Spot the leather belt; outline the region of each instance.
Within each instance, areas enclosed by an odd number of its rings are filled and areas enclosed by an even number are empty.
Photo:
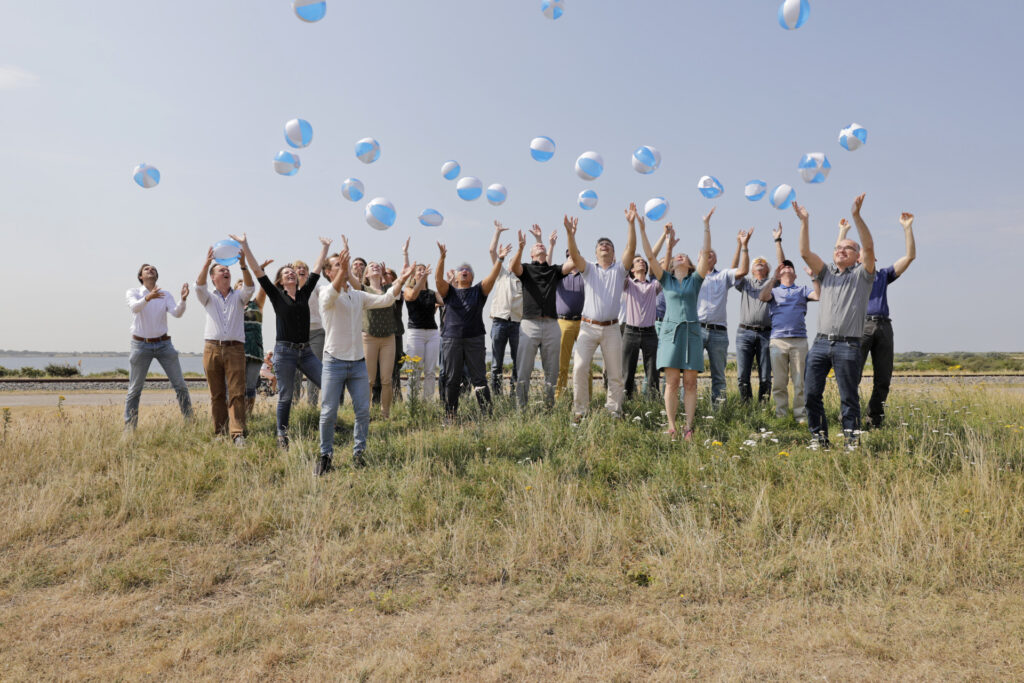
[[[835,335],[816,334],[816,340],[822,340],[832,342],[860,342],[860,337],[851,337]]]
[[[608,321],[597,321],[581,316],[581,321],[594,325],[604,327],[619,323],[617,319],[613,319]]]
[[[772,328],[771,327],[748,325],[744,324],[740,324],[737,326],[741,329],[749,330],[759,332],[770,332]]]
[[[877,322],[891,322],[890,318],[886,316],[876,315],[867,315],[865,319],[868,321]]]
[[[644,332],[654,332],[655,328],[653,325],[644,327],[634,326],[627,324],[626,323],[625,328],[630,331],[643,333]]]
[[[132,335],[132,339],[136,341],[147,343],[155,343],[165,341],[167,341],[171,339],[170,335],[165,334],[161,336],[153,338],[146,338],[135,335]]]
[[[701,322],[700,325],[703,328],[711,330],[728,331],[725,325],[712,324]]]
[[[581,320],[582,316],[578,315],[557,315],[558,319],[570,321],[577,321]]]
[[[206,339],[204,343],[224,347],[229,346],[242,345],[243,342],[235,340],[216,340]]]
[[[285,346],[283,347],[299,350],[309,347],[309,342],[300,343],[296,343],[282,340],[279,340],[275,343]]]

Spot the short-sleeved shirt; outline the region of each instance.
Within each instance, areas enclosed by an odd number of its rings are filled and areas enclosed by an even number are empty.
[[[735,277],[736,269],[728,269],[723,271],[715,270],[705,276],[698,298],[698,316],[701,323],[727,326],[727,314],[726,305],[729,288],[735,285]]]
[[[760,293],[768,278],[758,280],[750,274],[735,282],[735,288],[741,293],[740,306],[740,324],[763,327],[772,327],[772,321],[768,303],[759,299]]]
[[[827,263],[818,274],[817,279],[821,282],[820,305],[818,320],[818,334],[860,338],[863,332],[867,305],[874,280],[874,274],[868,272],[860,262],[842,272],[834,263]]]
[[[468,288],[460,289],[450,285],[447,294],[442,298],[446,308],[441,335],[448,338],[471,338],[484,335],[483,311],[487,296],[482,289],[482,285],[478,283]]]
[[[625,308],[624,319],[625,324],[636,327],[653,327],[656,317],[658,296],[661,291],[661,286],[658,281],[651,279],[641,282],[630,277],[626,279],[624,287]]]
[[[569,274],[559,282],[556,291],[556,309],[557,315],[578,318],[582,313],[585,300],[585,288],[582,275],[578,272]]]
[[[887,299],[887,289],[890,284],[899,277],[895,272],[894,266],[890,266],[882,269],[877,269],[875,275],[866,311],[866,315],[873,315],[887,317],[890,315]]]
[[[624,284],[628,274],[621,262],[616,260],[607,268],[602,268],[595,262],[587,262],[586,267],[582,275],[585,286],[585,298],[582,316],[589,319],[600,322],[605,322],[617,319],[619,311]]]
[[[522,265],[522,272],[519,278],[522,284],[523,294],[522,319],[553,318],[557,317],[556,296],[558,283],[565,277],[562,271],[562,265],[551,265],[544,263],[533,262]]]
[[[436,293],[432,290],[424,288],[413,301],[405,301],[408,317],[408,329],[437,329],[436,316]]]
[[[523,292],[521,280],[513,274],[503,264],[490,294],[491,302],[489,316],[507,321],[520,322],[523,316]]]
[[[364,309],[363,316],[362,331],[372,337],[384,338],[396,335],[395,316],[392,304],[386,308],[372,309]],[[363,285],[362,291],[377,295],[383,294],[383,291],[368,285]]]
[[[299,344],[308,342],[310,330],[310,308],[309,301],[319,279],[319,274],[312,273],[303,286],[298,288],[294,299],[282,289],[273,284],[265,274],[258,278],[258,282],[265,292],[275,311],[277,336],[275,340]]]
[[[769,303],[772,329],[771,338],[806,338],[807,334],[805,318],[806,318],[808,297],[815,291],[810,287],[795,284],[790,286],[779,285],[772,289],[772,298]]]

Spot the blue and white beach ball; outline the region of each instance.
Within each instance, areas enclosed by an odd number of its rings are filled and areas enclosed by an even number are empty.
[[[766,195],[766,183],[761,180],[751,180],[745,185],[744,192],[745,197],[750,201],[759,201]]]
[[[698,183],[698,189],[705,198],[712,199],[716,198],[722,195],[724,191],[723,187],[717,178],[705,175],[701,177]]]
[[[593,190],[588,189],[579,193],[578,198],[578,204],[581,209],[590,210],[594,209],[598,203],[598,194]]]
[[[457,161],[449,160],[442,165],[442,175],[447,180],[453,180],[457,178],[461,172],[461,168]]]
[[[372,163],[380,157],[380,144],[375,138],[367,137],[358,141],[355,146],[355,154],[360,161],[367,164]]]
[[[780,184],[773,189],[769,196],[770,203],[774,208],[782,210],[788,208],[796,198],[795,190],[789,184]]]
[[[160,173],[158,169],[145,163],[141,163],[133,168],[133,180],[141,187],[147,189],[152,188],[159,184],[160,180]]]
[[[288,121],[285,125],[284,133],[287,144],[294,148],[303,148],[307,146],[311,143],[313,133],[311,125],[307,121],[297,118]]]
[[[541,7],[544,16],[553,20],[560,18],[564,12],[565,0],[542,0]]]
[[[507,188],[498,182],[493,184],[489,185],[486,191],[486,198],[491,205],[497,206],[502,204],[506,201],[508,193]]]
[[[359,201],[364,195],[364,184],[358,179],[349,177],[345,179],[342,184],[342,193],[345,198],[351,201]]]
[[[824,153],[810,153],[804,155],[799,162],[798,167],[801,175],[805,182],[815,184],[823,183],[826,179],[831,169],[831,165],[827,157]]]
[[[784,0],[779,7],[778,14],[778,20],[781,27],[788,30],[797,29],[804,25],[809,15],[810,9],[808,0]]]
[[[866,143],[867,137],[867,131],[863,126],[853,123],[842,129],[839,135],[839,142],[841,146],[849,151],[853,151],[859,148],[861,145]]]
[[[457,193],[460,198],[467,201],[472,201],[478,199],[482,193],[482,183],[477,177],[467,176],[460,179],[457,184]]]
[[[390,201],[384,198],[379,197],[370,201],[367,205],[365,211],[366,222],[372,227],[378,230],[386,230],[394,224],[396,217],[396,213],[394,207]]]
[[[298,171],[301,165],[299,155],[282,149],[275,157],[274,162],[274,170],[279,174],[287,176],[294,176]]]
[[[225,239],[217,242],[213,246],[213,254],[214,260],[217,264],[225,266],[231,266],[238,262],[241,249],[240,243],[232,239]]]
[[[579,156],[575,165],[575,169],[578,176],[585,180],[594,180],[600,176],[603,172],[603,159],[599,153],[592,151],[587,151]]]
[[[556,147],[555,142],[550,138],[546,136],[541,136],[533,139],[530,144],[530,152],[533,159],[540,162],[545,162],[551,159],[555,153]]]
[[[435,209],[428,208],[423,210],[419,215],[418,219],[421,225],[429,227],[437,227],[443,224],[443,215]]]
[[[632,159],[632,165],[635,170],[642,174],[649,174],[654,172],[660,166],[661,160],[661,155],[658,150],[650,146],[645,145],[638,148],[634,151]]]
[[[644,206],[644,215],[650,220],[655,221],[659,221],[665,218],[669,209],[669,202],[663,197],[660,196],[649,199]]]
[[[326,8],[326,0],[292,0],[293,9],[296,15],[303,21],[311,23],[319,21],[325,16]]]

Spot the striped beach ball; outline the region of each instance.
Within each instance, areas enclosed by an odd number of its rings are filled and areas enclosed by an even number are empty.
[[[358,159],[364,163],[369,164],[375,162],[380,156],[380,145],[378,141],[370,136],[359,140],[355,146],[355,153]]]
[[[134,167],[133,172],[133,180],[141,187],[147,189],[152,188],[159,184],[160,180],[160,173],[158,169],[146,163],[142,163]]]
[[[443,221],[443,215],[435,209],[428,208],[423,210],[419,215],[418,219],[421,225],[429,227],[436,227],[442,225]]]
[[[867,137],[867,131],[863,126],[853,123],[842,129],[839,135],[839,143],[845,150],[852,151],[858,149],[861,145],[866,143]]]
[[[461,168],[457,161],[449,160],[442,165],[442,174],[445,179],[449,180],[453,180],[458,177],[461,172]]]
[[[576,161],[575,168],[577,175],[586,181],[594,180],[600,176],[603,172],[603,159],[600,154],[594,151],[587,151],[580,155]]]
[[[365,211],[366,222],[375,229],[380,230],[386,230],[394,224],[396,217],[396,213],[393,205],[389,200],[379,197],[370,201],[367,205]]]
[[[364,195],[364,184],[358,179],[349,177],[345,179],[342,184],[342,193],[345,198],[351,201],[359,201]]]
[[[488,186],[486,192],[486,198],[491,205],[497,206],[502,204],[506,201],[508,193],[507,188],[503,185],[499,183],[495,183]]]
[[[705,198],[712,199],[719,197],[723,194],[724,188],[717,178],[705,175],[701,177],[698,183],[698,189]]]
[[[751,180],[745,185],[744,192],[745,197],[750,201],[759,201],[766,195],[766,183],[761,180]]]
[[[810,153],[804,155],[799,162],[798,167],[801,175],[805,182],[813,184],[819,184],[825,181],[831,169],[831,165],[827,157],[824,153]]]
[[[665,218],[669,209],[669,202],[663,197],[660,196],[649,199],[644,206],[644,215],[650,220],[655,221],[659,221]]]
[[[274,169],[278,174],[286,176],[294,176],[299,170],[301,163],[298,155],[282,149],[275,157],[274,162]]]
[[[303,21],[311,23],[319,21],[325,16],[326,10],[326,0],[292,0],[293,9],[296,15]]]
[[[797,29],[804,25],[809,15],[810,9],[808,0],[784,0],[779,7],[778,14],[778,20],[781,27],[787,30],[792,30]]]
[[[632,159],[632,165],[635,170],[642,174],[649,174],[654,172],[660,166],[661,160],[661,154],[657,149],[646,145],[638,148],[634,151]]]
[[[550,19],[555,20],[561,17],[564,12],[565,0],[542,0],[541,7],[544,16]]]
[[[594,209],[598,203],[598,195],[594,190],[588,189],[579,193],[578,198],[578,204],[581,209],[588,210]]]
[[[311,143],[313,133],[311,125],[307,121],[297,118],[288,121],[285,125],[284,133],[287,144],[294,148],[303,148],[307,146]]]
[[[773,189],[769,196],[769,201],[774,208],[782,210],[788,208],[796,198],[795,190],[789,184],[780,184]]]
[[[457,193],[460,198],[466,201],[472,201],[478,199],[482,193],[482,183],[477,177],[467,176],[460,179],[457,184]]]
[[[540,162],[545,162],[551,159],[555,152],[556,146],[554,141],[550,138],[546,136],[540,136],[533,139],[530,144],[530,152],[533,159]]]

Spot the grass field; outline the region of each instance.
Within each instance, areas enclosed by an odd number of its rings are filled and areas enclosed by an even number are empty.
[[[860,451],[811,452],[804,427],[731,402],[714,414],[701,402],[695,444],[670,444],[660,432],[661,404],[637,402],[621,422],[597,414],[573,430],[567,408],[521,414],[500,403],[493,420],[479,420],[468,400],[462,426],[443,429],[437,408],[398,404],[391,421],[371,424],[369,468],[354,471],[347,465],[351,433],[337,435],[338,470],[320,481],[311,476],[317,415],[304,406],[293,413],[293,448],[283,453],[274,446],[272,404],[259,406],[246,449],[212,438],[208,415],[185,425],[173,407],[145,410],[136,435],[122,434],[119,407],[54,407],[5,412],[0,452],[0,679],[258,678],[372,680],[449,678],[470,680],[752,678],[1007,680],[1024,678],[1024,393],[989,386],[951,390],[930,385],[895,391],[886,429],[865,434]],[[835,425],[838,399],[830,388],[828,407]]]

